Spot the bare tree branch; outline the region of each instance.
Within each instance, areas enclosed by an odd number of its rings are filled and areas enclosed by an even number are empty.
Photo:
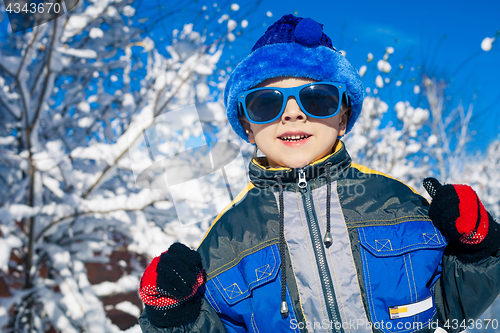
[[[45,96],[48,86],[48,82],[52,73],[51,68],[51,62],[54,43],[57,32],[57,20],[53,20],[53,33],[50,45],[48,49],[48,54],[46,62],[46,73],[42,91],[40,94],[38,103],[33,120],[30,126],[30,133],[35,125],[39,115],[39,113],[43,104]]]

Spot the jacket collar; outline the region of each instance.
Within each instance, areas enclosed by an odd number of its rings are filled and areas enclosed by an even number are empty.
[[[280,175],[284,184],[289,183],[297,183],[298,179],[298,174],[300,170],[304,170],[307,181],[326,178],[326,165],[330,164],[330,177],[332,181],[339,179],[343,172],[351,164],[351,159],[342,141],[337,140],[332,153],[302,168],[298,168],[294,169],[285,167],[268,167],[266,157],[253,158],[249,165],[249,176],[252,183],[259,187],[274,186],[277,182],[277,176]]]

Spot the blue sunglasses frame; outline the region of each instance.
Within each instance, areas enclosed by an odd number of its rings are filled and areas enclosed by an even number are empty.
[[[273,122],[282,116],[286,107],[289,97],[293,96],[297,102],[300,108],[307,116],[319,119],[329,118],[338,114],[341,108],[343,97],[345,94],[347,101],[347,105],[350,105],[349,97],[344,83],[334,82],[315,82],[288,88],[276,87],[268,87],[256,88],[248,90],[239,94],[238,99],[238,117],[243,115],[241,111],[243,110],[248,121],[255,124],[265,124]],[[339,102],[336,110],[332,115],[324,116],[317,116],[308,112],[302,104],[300,98],[299,94],[301,90],[307,87],[320,84],[333,86],[337,88],[339,92]],[[248,113],[246,106],[246,98],[249,94],[261,90],[270,90],[279,91],[283,96],[283,100],[281,110],[273,119],[262,122],[252,120]]]

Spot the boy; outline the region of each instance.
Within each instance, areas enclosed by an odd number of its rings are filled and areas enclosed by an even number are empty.
[[[267,157],[252,160],[249,167],[251,183],[216,219],[196,252],[178,243],[152,261],[141,281],[140,294],[147,307],[140,319],[141,328],[147,332],[432,332],[443,327],[450,331],[462,330],[481,314],[500,292],[500,230],[470,187],[462,185],[440,185],[435,179],[427,179],[424,184],[434,199],[430,207],[426,200],[404,184],[388,176],[351,162],[344,145],[338,138],[349,132],[361,111],[364,90],[357,72],[333,46],[319,23],[287,14],[271,26],[255,45],[251,54],[235,68],[225,88],[225,102],[230,123],[242,138],[258,146]]]

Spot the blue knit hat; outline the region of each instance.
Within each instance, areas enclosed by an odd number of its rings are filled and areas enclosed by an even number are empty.
[[[331,40],[322,30],[323,25],[309,18],[300,18],[290,14],[284,16],[273,24],[257,42],[248,56],[238,64],[231,74],[224,91],[224,100],[228,119],[235,132],[242,138],[248,142],[248,138],[238,118],[237,106],[239,93],[247,90],[267,79],[281,76],[296,77],[304,77],[320,81],[345,83],[351,103],[352,112],[346,130],[347,134],[350,130],[361,112],[363,100],[363,86],[357,70],[332,45]]]

